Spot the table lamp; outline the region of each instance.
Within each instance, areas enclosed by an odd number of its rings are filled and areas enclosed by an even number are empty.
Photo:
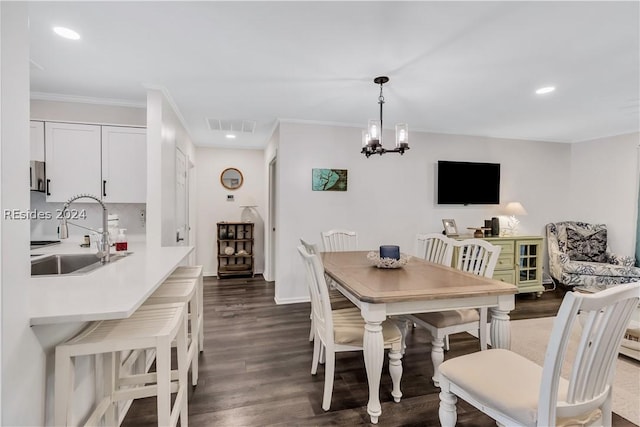
[[[504,214],[509,216],[507,223],[506,234],[509,235],[516,235],[518,227],[520,221],[515,216],[528,215],[525,209],[520,202],[508,202],[504,209]]]
[[[257,218],[257,214],[254,210],[258,205],[254,198],[250,196],[245,198],[244,203],[239,207],[243,209],[241,213],[241,222],[255,222]]]

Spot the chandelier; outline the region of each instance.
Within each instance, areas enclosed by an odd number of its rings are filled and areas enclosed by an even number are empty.
[[[383,106],[384,102],[383,89],[383,85],[389,81],[389,77],[383,76],[374,78],[374,83],[380,85],[380,94],[378,98],[378,103],[380,107],[379,119],[373,119],[369,120],[367,130],[362,130],[362,148],[361,153],[365,154],[367,158],[373,154],[397,153],[404,154],[405,150],[409,150],[408,139],[408,127],[406,123],[398,124],[395,126],[396,134],[396,143],[394,149],[386,149],[382,147],[383,113]]]

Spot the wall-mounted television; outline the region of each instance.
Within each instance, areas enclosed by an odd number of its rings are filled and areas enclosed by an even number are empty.
[[[452,161],[438,161],[437,170],[437,204],[459,204],[463,205],[476,204],[500,204],[500,164],[494,163],[487,163]]]

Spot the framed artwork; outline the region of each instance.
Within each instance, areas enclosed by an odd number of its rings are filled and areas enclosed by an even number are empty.
[[[347,169],[314,169],[312,171],[312,191],[347,191]]]
[[[446,235],[450,237],[458,236],[458,232],[456,224],[454,219],[442,219],[443,224],[445,232]]]

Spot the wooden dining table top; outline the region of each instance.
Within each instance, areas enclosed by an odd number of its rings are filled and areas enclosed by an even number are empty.
[[[369,303],[388,303],[421,300],[430,300],[471,297],[476,296],[508,295],[518,293],[515,285],[465,272],[449,267],[413,257],[403,267],[391,269],[377,268],[367,258],[368,251],[353,251],[351,252],[325,252],[321,254],[326,273],[361,301]]]

